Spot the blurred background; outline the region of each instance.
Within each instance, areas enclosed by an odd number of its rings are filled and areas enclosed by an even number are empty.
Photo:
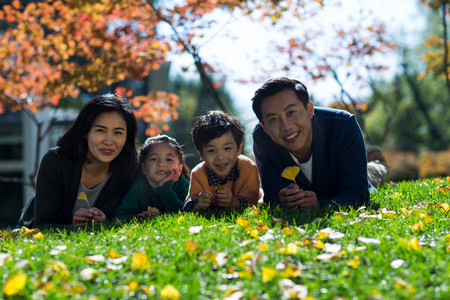
[[[257,121],[251,110],[251,99],[255,90],[272,76],[285,76],[301,80],[307,87],[315,106],[327,106],[346,110],[356,114],[367,144],[382,146],[391,169],[391,180],[398,181],[450,175],[450,113],[450,80],[448,26],[450,1],[415,0],[329,0],[280,1],[272,0],[244,1],[164,1],[136,0],[131,6],[129,1],[0,1],[0,206],[0,227],[15,226],[23,205],[34,193],[35,179],[41,158],[71,124],[83,104],[95,95],[110,92],[117,93],[129,99],[135,107],[139,125],[138,143],[142,144],[148,136],[163,133],[176,138],[187,154],[189,168],[200,162],[189,133],[195,118],[208,110],[221,109],[237,116],[246,128],[244,153],[253,158],[251,132]]]

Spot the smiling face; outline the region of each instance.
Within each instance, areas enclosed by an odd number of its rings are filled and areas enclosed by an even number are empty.
[[[175,169],[179,169],[180,173],[181,173],[183,166],[181,163],[176,150],[173,146],[166,143],[162,143],[160,144],[152,145],[150,150],[147,155],[142,167],[142,171],[145,176],[153,182],[158,183],[163,179],[167,177],[169,171]]]
[[[271,137],[273,141],[286,149],[297,157],[301,163],[308,161],[312,153],[312,124],[311,120],[314,110],[313,102],[309,101],[306,108],[298,98],[294,91],[290,89],[286,89],[264,99],[261,104],[262,120],[265,132]]]
[[[118,112],[105,112],[98,115],[96,119],[94,120],[90,129],[86,136],[88,148],[87,159],[93,163],[101,163],[108,164],[114,160],[121,152],[125,144],[127,136],[127,127],[124,119]]]
[[[221,180],[225,180],[233,167],[237,161],[237,157],[241,154],[242,150],[242,144],[238,146],[230,129],[221,136],[213,139],[206,144],[199,153],[201,158],[205,163],[207,167],[217,175]]]

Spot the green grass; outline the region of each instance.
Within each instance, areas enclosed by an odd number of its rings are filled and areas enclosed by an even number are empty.
[[[343,208],[339,210],[287,211],[283,209],[263,207],[218,213],[165,215],[143,221],[109,224],[100,227],[77,230],[70,228],[42,229],[42,239],[34,232],[4,230],[0,235],[0,286],[3,290],[0,296],[7,298],[6,289],[18,274],[26,274],[25,284],[16,283],[12,298],[58,298],[139,299],[170,297],[164,292],[169,284],[179,291],[179,299],[222,299],[239,295],[246,299],[278,299],[290,296],[308,297],[319,299],[450,299],[450,219],[444,203],[450,204],[450,177],[390,184],[372,195],[372,202],[365,208]],[[341,248],[330,254],[330,246]],[[149,261],[138,261],[139,253]],[[294,286],[289,289],[283,286],[284,281]],[[328,230],[335,232],[327,235],[319,232]]]

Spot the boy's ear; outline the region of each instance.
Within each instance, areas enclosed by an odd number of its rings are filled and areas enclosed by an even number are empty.
[[[237,155],[241,155],[242,153],[243,143],[241,143],[238,148],[238,152]]]
[[[204,161],[203,155],[202,155],[201,151],[197,150],[197,151],[199,155],[201,160]]]

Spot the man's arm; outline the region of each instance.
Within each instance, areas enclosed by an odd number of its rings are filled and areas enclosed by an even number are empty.
[[[369,200],[367,172],[367,163],[365,146],[363,136],[355,117],[352,116],[341,129],[333,143],[335,144],[332,155],[335,157],[335,183],[337,187],[338,195],[330,198],[319,200],[320,206],[339,205],[360,205]]]

